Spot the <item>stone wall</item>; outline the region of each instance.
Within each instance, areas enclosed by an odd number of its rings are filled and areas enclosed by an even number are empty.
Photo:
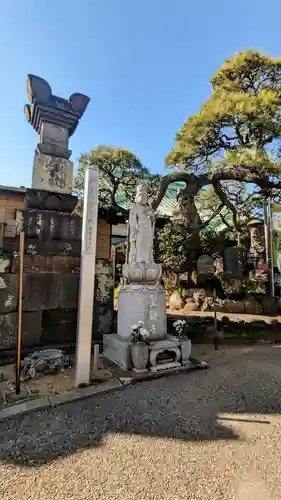
[[[267,321],[253,319],[249,318],[247,322],[238,318],[231,318],[228,316],[223,316],[217,321],[220,327],[221,345],[234,344],[238,345],[243,344],[248,344],[281,343],[281,323],[275,318],[267,319]],[[175,334],[175,330],[173,324],[176,320],[181,319],[187,320],[188,328],[188,335],[193,344],[212,344],[214,341],[214,318],[209,316],[184,316],[172,315],[167,315],[167,329],[170,334]]]
[[[38,238],[38,221],[40,217],[36,211],[25,211],[19,204],[13,209],[11,200],[5,204],[12,222],[12,211],[14,216],[15,224],[10,224],[10,234],[4,232],[0,257],[0,349],[11,349],[15,347],[17,327],[17,320],[19,281],[19,239],[16,235],[16,227],[17,209],[20,209],[21,217],[26,218],[25,225],[26,229],[24,264],[23,299],[23,323],[22,336],[23,346],[32,346],[58,344],[69,342],[75,342],[76,338],[81,239],[81,220],[70,215],[45,213],[45,222],[42,227],[42,234]],[[112,331],[113,313],[113,276],[110,258],[110,226],[103,219],[99,219],[97,242],[96,292],[94,305],[93,339],[101,342],[103,334]],[[47,235],[48,231],[59,231],[57,236]],[[7,216],[2,207],[2,219],[7,220]],[[56,230],[53,222],[59,217]],[[47,215],[50,219],[50,223],[46,223]],[[19,203],[20,197],[16,197]]]

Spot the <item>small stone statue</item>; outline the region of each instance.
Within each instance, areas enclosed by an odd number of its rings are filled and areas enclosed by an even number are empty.
[[[129,264],[140,263],[154,263],[153,252],[153,247],[155,223],[155,213],[148,203],[148,197],[147,188],[143,183],[137,187],[137,190],[134,205],[131,207],[129,217],[130,241]]]
[[[250,234],[250,246],[249,255],[254,258],[258,259],[259,258],[263,258],[265,254],[265,244],[264,225],[263,221],[258,219],[254,219],[248,223]]]

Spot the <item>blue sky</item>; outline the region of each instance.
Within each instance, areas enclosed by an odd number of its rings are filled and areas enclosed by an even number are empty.
[[[103,144],[126,147],[139,156],[143,163],[154,171],[163,172],[164,158],[172,147],[174,135],[188,115],[195,113],[210,93],[209,78],[226,59],[237,51],[249,48],[259,49],[275,56],[281,56],[281,0],[237,0],[230,2],[222,0],[0,0],[0,58],[2,72],[0,82],[0,108],[1,112],[0,131],[0,184],[30,186],[33,157],[38,138],[35,132],[25,119],[23,108],[26,102],[26,73],[32,73],[46,79],[56,95],[67,98],[74,92],[84,93],[92,97],[89,106],[70,142],[73,160],[96,145]]]

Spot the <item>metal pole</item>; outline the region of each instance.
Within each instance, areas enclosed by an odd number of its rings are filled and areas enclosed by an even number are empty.
[[[22,331],[22,311],[23,289],[23,274],[24,252],[24,246],[25,234],[22,230],[20,233],[20,248],[19,252],[20,260],[19,285],[18,313],[18,321],[17,338],[16,361],[16,395],[20,394],[20,380],[21,358],[21,353]]]
[[[98,214],[98,203],[99,171],[97,167],[88,167],[85,172],[84,199],[82,234],[81,263],[80,268],[79,300],[78,313],[78,321],[76,351],[76,370],[75,381],[76,387],[83,385],[88,385],[90,382],[91,358],[93,318],[94,293],[95,287],[96,246],[97,238]]]

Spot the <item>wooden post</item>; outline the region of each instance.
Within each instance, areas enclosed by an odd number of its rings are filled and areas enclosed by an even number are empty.
[[[19,288],[18,311],[18,321],[17,338],[16,361],[16,395],[20,394],[20,380],[21,358],[21,352],[22,330],[22,310],[23,288],[23,273],[24,251],[24,246],[25,234],[22,230],[20,233],[20,263],[19,284]]]

